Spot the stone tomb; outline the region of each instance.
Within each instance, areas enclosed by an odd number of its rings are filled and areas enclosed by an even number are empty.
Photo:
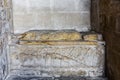
[[[1,54],[0,55],[0,80],[54,80],[53,77],[56,78],[60,77],[60,80],[71,80],[69,79],[78,80],[104,80],[104,79],[100,77],[104,77],[104,73],[105,49],[104,50],[105,43],[102,38],[101,34],[91,32],[90,13],[90,0],[1,0],[0,3],[3,6],[0,6],[0,18],[2,25],[0,25],[1,34],[0,37],[0,46],[1,44],[0,50]],[[49,79],[47,78],[50,77]],[[83,78],[80,77],[85,77]]]
[[[104,40],[103,42],[100,34],[91,33],[87,34],[69,30],[67,31],[42,31],[36,30],[38,31],[30,31],[23,34],[18,35],[16,36],[15,34],[10,45],[9,46],[10,51],[9,55],[10,75],[22,75],[20,76],[27,75],[32,75],[44,77],[51,77],[70,76],[77,76],[96,77],[103,76],[104,74],[104,60],[105,56],[104,49]],[[42,37],[38,38],[39,34],[40,36],[43,35],[44,37],[45,38]],[[73,37],[74,40],[70,40],[70,37]],[[53,37],[53,40],[51,39],[49,38],[52,37]],[[60,36],[59,37],[59,38],[56,37]],[[56,40],[54,40],[54,39],[58,39]],[[47,38],[46,36],[47,34]]]

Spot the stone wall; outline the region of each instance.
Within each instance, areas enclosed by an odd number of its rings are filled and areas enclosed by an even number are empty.
[[[7,47],[9,38],[9,34],[12,30],[10,29],[12,29],[11,24],[12,26],[12,22],[11,15],[12,17],[11,12],[12,14],[11,10],[12,11],[10,4],[11,6],[11,4],[10,0],[0,0],[0,80],[6,77],[8,71],[8,67],[7,54],[7,50],[8,52]]]
[[[19,33],[27,31],[33,29],[50,29],[54,30],[67,29],[75,29],[79,31],[89,31],[90,27],[90,0],[13,0],[13,13],[14,31],[15,33]]]
[[[93,8],[92,12],[93,16],[92,17],[92,26],[94,26],[94,30],[98,31],[96,32],[101,32],[103,35],[107,45],[106,46],[106,60],[107,62],[106,66],[107,74],[109,78],[109,80],[120,80],[120,0],[92,0],[93,4],[92,3],[92,7],[93,5],[92,10]]]

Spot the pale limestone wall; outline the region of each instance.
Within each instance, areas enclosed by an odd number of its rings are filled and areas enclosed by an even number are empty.
[[[13,13],[14,31],[15,33],[19,33],[27,31],[33,29],[50,29],[54,30],[67,29],[75,29],[79,31],[89,31],[90,27],[90,0],[12,0],[13,2]]]

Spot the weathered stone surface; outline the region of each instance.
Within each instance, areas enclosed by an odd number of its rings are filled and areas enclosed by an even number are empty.
[[[8,31],[12,31],[10,29],[10,24],[9,26],[10,22],[9,19],[10,21],[12,17],[10,17],[11,15],[10,11],[11,7],[10,6],[10,1],[12,0],[0,0],[0,80],[4,80],[5,78],[8,74],[8,60],[7,56],[8,48],[7,50],[8,44],[8,35],[9,37],[8,33],[11,33]],[[9,17],[8,15],[9,13]]]
[[[74,76],[64,77],[42,77],[34,76],[30,77],[26,76],[22,77],[24,76],[12,76],[7,79],[8,80],[107,80],[107,78],[101,77],[92,78],[90,77],[78,77]]]
[[[12,79],[12,75],[19,75],[23,76],[28,75],[30,76],[24,79],[29,79],[31,78],[28,78],[34,75],[38,75],[39,77],[64,76],[90,76],[94,77],[103,75],[104,71],[104,46],[101,44],[104,42],[90,41],[69,41],[63,42],[65,41],[59,42],[50,42],[42,41],[44,42],[29,41],[27,42],[22,40],[21,39],[19,44],[16,44],[17,40],[17,37],[15,42],[12,43],[15,45],[9,44],[10,49],[8,51],[8,42],[12,40],[8,37],[11,37],[11,31],[13,34],[12,21],[12,10],[10,4],[11,6],[11,0],[1,0],[0,3],[0,14],[1,32],[0,39],[1,43],[0,52],[0,80],[5,80],[5,77],[11,76]],[[14,32],[16,33],[20,33],[31,30],[35,29],[39,30],[40,29],[51,29],[55,30],[68,29],[75,29],[79,31],[89,31],[90,27],[90,0],[71,0],[63,6],[63,4],[59,3],[60,1],[52,0],[13,0],[13,18],[15,29],[14,27]],[[65,0],[61,0],[61,3],[62,2],[66,2]],[[56,3],[58,4],[60,5],[56,5]],[[67,6],[72,5],[69,7]],[[59,10],[56,9],[59,8]],[[88,4],[87,6],[85,5]]]
[[[92,26],[93,26],[95,31],[102,33],[106,42],[107,46],[106,44],[106,63],[107,61],[106,67],[107,75],[109,78],[109,80],[120,80],[120,0],[92,0]]]
[[[5,20],[6,18],[6,10],[4,8],[0,8],[0,20]]]
[[[102,35],[100,34],[87,34],[83,36],[84,40],[91,41],[98,41],[99,39],[99,41],[103,40],[102,37]]]
[[[10,59],[10,71],[12,76],[12,74],[14,75],[18,74],[22,75],[26,75],[27,74],[32,75],[49,76],[68,76],[72,75],[79,76],[91,76],[95,77],[98,76],[102,76],[104,72],[104,47],[101,43],[90,45],[85,44],[85,43],[81,45],[79,44],[75,44],[71,42],[70,43],[72,44],[63,44],[65,43],[59,44],[55,43],[51,45],[47,44],[35,45],[24,45],[26,44],[20,45],[11,45],[10,48],[10,55],[9,53]]]
[[[42,45],[40,44],[49,45],[64,45],[62,44],[67,45],[98,45],[99,43],[98,42],[88,41],[65,41],[67,42],[63,41],[55,41],[57,42],[53,41],[35,41],[23,40],[19,40],[21,41],[16,41],[17,42],[14,41],[12,42],[16,42],[13,44],[17,43],[18,44],[23,44],[36,45]]]
[[[65,41],[78,40],[82,40],[82,37],[80,33],[76,31],[72,30],[63,30],[59,31],[49,30],[45,30],[41,31],[37,30],[34,30],[26,32],[21,35],[20,34],[19,40],[25,40],[32,41],[30,40],[35,41],[37,40],[38,41]]]

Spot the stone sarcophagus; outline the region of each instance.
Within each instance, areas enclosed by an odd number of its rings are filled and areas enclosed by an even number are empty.
[[[97,33],[91,32],[90,17],[90,6],[91,0],[0,0],[0,80],[105,80],[97,77],[105,75],[104,74],[104,63],[105,59],[104,46],[104,42],[101,35]],[[77,77],[84,77],[84,79],[78,78],[72,79],[70,78],[74,76]],[[53,77],[60,77],[59,79],[53,79]],[[68,77],[68,79],[61,78],[61,75],[63,77]],[[89,77],[92,79],[87,79],[87,77]],[[75,30],[70,30],[70,29],[74,29]],[[49,79],[47,78],[45,77],[49,77]],[[62,30],[65,29],[67,30]],[[33,31],[28,31],[31,30]],[[73,31],[76,30],[78,31]],[[78,33],[81,32],[83,33]]]
[[[102,41],[101,36],[102,35],[96,34],[91,34],[79,33],[75,31],[32,31],[19,35],[15,36],[15,38],[18,40],[13,39],[12,43],[9,45],[9,69],[11,77],[13,75],[35,75],[43,77],[50,77],[71,76],[77,76],[96,77],[103,76],[104,74],[104,60],[105,56],[104,49],[104,41]]]

